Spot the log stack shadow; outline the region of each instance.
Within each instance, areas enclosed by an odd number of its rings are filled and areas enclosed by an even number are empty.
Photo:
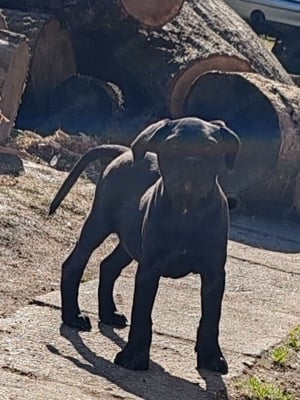
[[[190,0],[153,0],[146,3],[135,0],[110,1],[106,0],[81,1],[1,0],[0,29],[8,35],[24,35],[31,53],[28,61],[19,59],[25,70],[21,86],[26,88],[22,97],[21,88],[13,103],[15,111],[7,112],[9,120],[16,121],[16,127],[36,130],[46,135],[61,127],[71,134],[86,133],[107,138],[112,131],[114,140],[126,144],[147,124],[160,118],[192,115],[207,119],[222,119],[241,136],[243,147],[235,171],[229,176],[224,169],[221,179],[227,194],[242,200],[235,204],[271,204],[297,209],[296,190],[299,171],[300,148],[299,119],[300,90],[282,65],[249,26],[221,0],[200,1]],[[0,137],[5,141],[9,134]]]

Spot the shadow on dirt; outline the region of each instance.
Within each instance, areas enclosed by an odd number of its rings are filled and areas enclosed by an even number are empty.
[[[170,374],[163,369],[160,365],[151,361],[149,371],[143,372],[138,372],[125,369],[114,364],[110,361],[94,353],[84,342],[81,337],[79,332],[62,325],[60,331],[61,335],[67,339],[73,346],[81,357],[87,362],[85,363],[74,357],[61,354],[60,351],[51,345],[46,345],[49,351],[62,357],[70,361],[80,368],[92,374],[103,377],[112,383],[118,386],[125,391],[146,400],[169,399],[173,399],[188,400],[193,399],[206,400],[218,398],[223,400],[227,399],[227,391],[222,377],[218,374],[214,374],[207,371],[201,371],[201,375],[206,383],[206,388],[201,388],[198,384]],[[125,345],[124,340],[114,332],[113,328],[100,325],[99,328],[102,334],[110,339],[120,347]]]
[[[231,216],[230,237],[231,240],[254,247],[277,252],[288,253],[300,253],[300,224],[279,220],[278,221],[261,218],[257,218],[239,215],[241,216]]]

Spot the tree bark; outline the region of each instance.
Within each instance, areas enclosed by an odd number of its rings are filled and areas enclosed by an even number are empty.
[[[76,62],[71,40],[68,33],[61,25],[58,20],[47,14],[37,13],[25,13],[12,10],[1,10],[2,17],[5,21],[8,30],[26,35],[30,49],[30,62],[29,77],[23,99],[18,118],[18,125],[23,128],[29,128],[33,129],[36,127],[34,121],[39,119],[46,110],[48,105],[50,95],[56,86],[69,77],[76,73]]]
[[[95,0],[91,1],[77,0],[68,1],[60,0],[49,1],[41,0],[0,0],[0,7],[25,11],[36,9],[47,12],[51,12],[68,23],[72,30],[93,30],[103,28],[104,25],[112,27],[121,21],[134,18],[138,23],[151,27],[158,27],[163,25],[176,16],[180,11],[184,0],[148,0],[145,3],[140,0]]]
[[[1,115],[3,115],[0,120],[0,143],[4,143],[8,138],[15,121],[16,116],[20,103],[25,84],[29,62],[29,51],[25,36],[14,33],[4,30],[0,30],[0,107]]]
[[[221,179],[227,193],[242,196],[246,202],[262,202],[271,204],[292,203],[292,199],[296,176],[300,169],[300,88],[288,85],[267,79],[258,74],[248,73],[230,73],[210,72],[200,77],[193,85],[186,101],[184,115],[196,115],[207,120],[222,119],[240,136],[242,143],[242,148],[233,173],[229,174],[223,171]]]

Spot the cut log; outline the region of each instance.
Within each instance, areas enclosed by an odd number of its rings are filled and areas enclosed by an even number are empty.
[[[184,1],[185,0],[149,0],[146,2],[142,2],[139,0],[121,0],[120,2],[123,6],[127,13],[135,18],[140,22],[148,26],[157,27],[165,25],[169,21],[171,20],[179,13]]]
[[[148,0],[145,2],[138,0],[93,0],[92,2],[79,0],[66,1],[60,0],[53,1],[37,0],[24,0],[20,1],[12,0],[0,0],[0,7],[25,11],[29,11],[34,9],[38,9],[42,11],[51,12],[67,22],[70,27],[74,30],[92,30],[99,29],[105,25],[110,27],[129,17],[134,18],[138,23],[152,27],[158,27],[163,25],[176,16],[180,11],[184,0]]]
[[[200,2],[186,1],[177,17],[160,29],[154,30],[148,30],[124,24],[112,28],[110,32],[103,30],[91,33],[85,37],[91,48],[99,49],[89,53],[93,55],[87,59],[84,41],[79,45],[75,44],[81,73],[90,73],[100,78],[114,82],[124,90],[126,100],[133,98],[142,108],[154,110],[155,118],[170,114],[175,117],[182,115],[183,104],[193,82],[202,74],[211,70],[229,71],[258,72],[265,76],[282,82],[291,84],[292,80],[272,53],[264,47],[261,41],[246,23],[241,20],[222,0],[212,0],[208,2]]]
[[[0,143],[4,143],[8,138],[15,121],[16,115],[20,104],[21,98],[25,85],[29,62],[29,51],[25,36],[17,34],[4,30],[0,30],[0,111],[3,116],[0,120]]]
[[[8,29],[11,31],[24,34],[28,39],[31,57],[28,83],[24,94],[17,121],[17,126],[26,129],[34,129],[46,110],[48,105],[50,95],[59,84],[66,79],[76,73],[76,63],[71,40],[67,31],[61,25],[58,20],[47,14],[35,13],[24,13],[13,10],[1,10],[1,14],[4,19]]]
[[[117,119],[122,109],[122,97],[120,92],[117,87],[104,82],[97,79],[80,75],[76,75],[66,80],[56,88],[51,98],[50,105],[51,131],[60,128],[65,131],[73,134],[84,133],[98,135],[103,135],[113,119]]]
[[[253,72],[257,72],[266,77],[277,80],[283,83],[292,84],[292,81],[280,63],[264,45],[263,43],[244,20],[242,20],[223,0],[216,0],[204,1],[190,0],[183,6],[194,10],[190,15],[190,19],[194,21],[193,24],[199,24],[202,28],[202,32],[206,32],[206,35],[201,34],[209,41],[211,32],[218,35],[225,41],[231,45],[236,51],[248,61],[248,66]],[[170,109],[173,116],[180,116],[185,97],[193,81],[202,73],[201,62],[200,67],[194,66],[195,71],[192,75],[189,69],[180,76],[175,76],[172,90],[170,94]],[[224,67],[220,69],[218,64],[214,67],[213,62],[210,69],[214,69],[224,71],[243,71],[242,69],[234,68],[230,65],[226,66],[226,59],[223,60]],[[221,54],[227,53],[220,42],[219,50],[215,43],[214,50],[218,49]],[[190,35],[194,36],[193,28]],[[203,68],[205,73],[209,68]],[[222,65],[222,59],[218,62]],[[192,16],[196,14],[198,18]]]
[[[295,178],[300,169],[300,88],[269,80],[257,74],[209,72],[201,76],[194,83],[185,104],[184,115],[195,115],[208,120],[222,119],[241,137],[242,147],[234,172],[230,174],[223,172],[221,179],[227,193],[236,196],[242,196],[245,202],[262,202],[270,204],[277,204],[292,203],[292,194],[295,183]]]

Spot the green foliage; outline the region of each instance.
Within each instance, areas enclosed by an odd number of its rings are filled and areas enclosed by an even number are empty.
[[[288,343],[287,341],[288,346],[296,351],[299,351],[300,349],[300,324],[299,324],[291,331],[288,337]]]
[[[286,346],[283,345],[276,347],[272,350],[271,357],[274,364],[282,367],[286,366],[289,359],[289,354],[290,356],[289,348]]]
[[[249,400],[296,400],[294,396],[285,392],[284,390],[276,386],[271,383],[265,382],[261,380],[255,375],[249,378],[248,385],[248,394]]]

